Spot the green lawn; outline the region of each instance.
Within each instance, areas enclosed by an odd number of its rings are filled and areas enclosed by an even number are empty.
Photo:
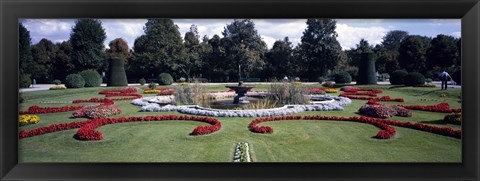
[[[274,128],[274,134],[260,134],[250,132],[247,127],[253,118],[220,118],[222,129],[209,135],[192,136],[188,135],[197,125],[208,125],[204,123],[187,121],[173,121],[151,122],[123,123],[103,126],[97,129],[105,137],[100,141],[79,141],[73,138],[76,129],[41,135],[19,140],[19,162],[232,162],[234,147],[237,142],[250,142],[252,158],[256,162],[461,162],[461,140],[454,138],[406,128],[395,127],[397,134],[390,140],[381,140],[373,138],[379,130],[376,126],[366,124],[350,122],[305,120],[270,122],[260,124]],[[444,92],[436,88],[426,88],[374,86],[385,91],[378,96],[388,95],[393,98],[401,97],[405,99],[404,105],[417,104],[429,105],[447,101],[454,108],[460,108],[461,89],[450,89]],[[22,93],[26,100],[20,107],[22,111],[33,105],[53,107],[68,105],[64,103],[41,103],[47,101],[70,101],[76,99],[87,99],[93,97],[105,97],[97,91],[110,88],[103,87],[47,91],[42,91]],[[462,126],[447,124],[441,121],[446,113],[438,113],[414,111],[411,118],[395,117],[390,119],[401,121],[418,122],[438,126],[460,129]],[[39,114],[41,121],[37,124],[20,127],[20,130],[27,130],[52,124],[86,120],[86,119],[70,119],[72,111],[63,113]],[[144,116],[151,115],[180,114],[175,112],[138,112],[140,107],[131,105],[129,101],[116,101],[115,105],[121,108],[123,113],[112,117]],[[367,102],[363,100],[353,100],[352,104],[345,106],[345,111],[324,111],[299,113],[299,115],[318,115],[358,116],[358,109]],[[225,91],[224,85],[208,86],[211,91]],[[255,85],[254,90],[266,90],[269,85]],[[319,87],[318,83],[308,87]],[[153,96],[151,93],[143,96]],[[446,94],[445,98],[440,96]]]

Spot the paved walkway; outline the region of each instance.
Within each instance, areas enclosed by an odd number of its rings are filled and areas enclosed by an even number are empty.
[[[44,90],[49,90],[50,87],[55,86],[54,84],[36,84],[36,85],[29,88],[22,88],[18,91],[23,92],[39,91]],[[217,85],[234,84],[238,84],[236,83],[233,82],[229,83],[205,83],[203,84],[212,85]],[[248,82],[244,84],[271,84],[268,82]],[[461,88],[461,86],[457,85],[451,85],[449,81],[448,89],[449,88]],[[434,84],[438,87],[442,86],[440,81],[435,81],[431,83]],[[378,82],[379,85],[388,85],[391,83],[387,82]],[[318,82],[305,82],[301,84],[318,84]],[[138,86],[141,84],[127,84],[130,86]],[[106,88],[106,84],[102,84],[101,86]],[[356,82],[352,82],[352,84],[356,84]],[[63,85],[64,87],[64,83],[59,85]],[[176,85],[176,83],[173,84]]]

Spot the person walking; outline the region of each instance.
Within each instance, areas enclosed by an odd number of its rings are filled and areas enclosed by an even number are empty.
[[[439,76],[442,82],[441,83],[441,90],[443,90],[444,89],[444,85],[445,85],[445,90],[447,90],[447,83],[450,78],[451,80],[451,76],[445,71],[447,70],[443,70],[443,72],[441,72]]]

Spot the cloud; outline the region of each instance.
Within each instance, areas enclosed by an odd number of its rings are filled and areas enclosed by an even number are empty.
[[[337,39],[344,50],[346,49],[355,48],[362,38],[368,41],[370,45],[374,45],[379,44],[381,43],[382,39],[390,29],[378,26],[374,27],[356,27],[350,26],[346,24],[337,24],[337,26],[336,31],[338,35]]]
[[[21,20],[22,24],[29,30],[32,40],[32,44],[38,43],[41,39],[46,38],[54,42],[55,43],[67,40],[69,39],[71,28],[73,25],[74,20],[60,19],[24,19],[26,20]]]
[[[452,36],[456,38],[460,38],[461,36],[461,32],[454,32],[450,34]]]
[[[127,43],[129,47],[129,48],[133,48],[134,40],[138,37],[142,35],[144,33],[143,28],[145,24],[148,21],[145,19],[102,19],[102,26],[104,27],[107,37],[104,43],[104,47],[108,48],[108,46],[109,42],[117,38],[123,38]]]

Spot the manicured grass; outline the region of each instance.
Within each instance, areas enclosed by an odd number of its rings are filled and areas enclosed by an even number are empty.
[[[105,137],[100,141],[79,141],[73,138],[76,129],[47,134],[23,139],[19,141],[19,162],[232,162],[234,145],[239,142],[250,142],[253,161],[258,162],[461,162],[461,140],[454,138],[406,128],[395,127],[397,134],[390,140],[381,140],[373,138],[379,130],[374,126],[361,123],[319,120],[299,120],[262,123],[261,125],[270,126],[274,129],[274,134],[261,134],[249,132],[247,125],[255,118],[220,118],[222,129],[209,135],[195,136],[189,135],[195,127],[206,123],[187,121],[171,121],[122,123],[103,126],[97,129]],[[446,102],[455,108],[461,107],[460,99],[461,89],[450,89],[444,92],[436,88],[423,88],[380,86],[363,86],[385,90],[380,96],[388,95],[393,98],[400,97],[405,99],[405,103],[387,102],[391,104],[403,104],[408,105],[417,104],[428,105]],[[87,99],[93,97],[105,97],[97,91],[110,88],[91,88],[29,92],[23,94],[27,101],[20,105],[22,111],[33,105],[54,107],[72,104],[47,104],[42,101],[70,101],[76,99]],[[420,111],[414,111],[411,118],[395,117],[390,119],[401,121],[419,122],[432,125],[462,129],[459,125],[447,124],[441,121],[446,114]],[[86,120],[86,119],[70,119],[72,111],[65,113],[39,114],[41,123],[20,127],[20,130],[28,130],[52,124]],[[368,101],[354,99],[352,104],[345,106],[345,111],[330,111],[302,112],[297,115],[317,115],[359,116],[358,109]],[[122,109],[122,114],[113,116],[118,117],[180,114],[175,112],[138,112],[140,107],[131,105],[129,101],[116,101],[115,105]],[[224,85],[209,86],[210,91],[225,91]],[[268,85],[255,85],[254,90],[266,90]],[[320,87],[317,83],[308,87]],[[155,94],[144,94],[144,96],[152,96]],[[440,96],[447,93],[445,97]]]

